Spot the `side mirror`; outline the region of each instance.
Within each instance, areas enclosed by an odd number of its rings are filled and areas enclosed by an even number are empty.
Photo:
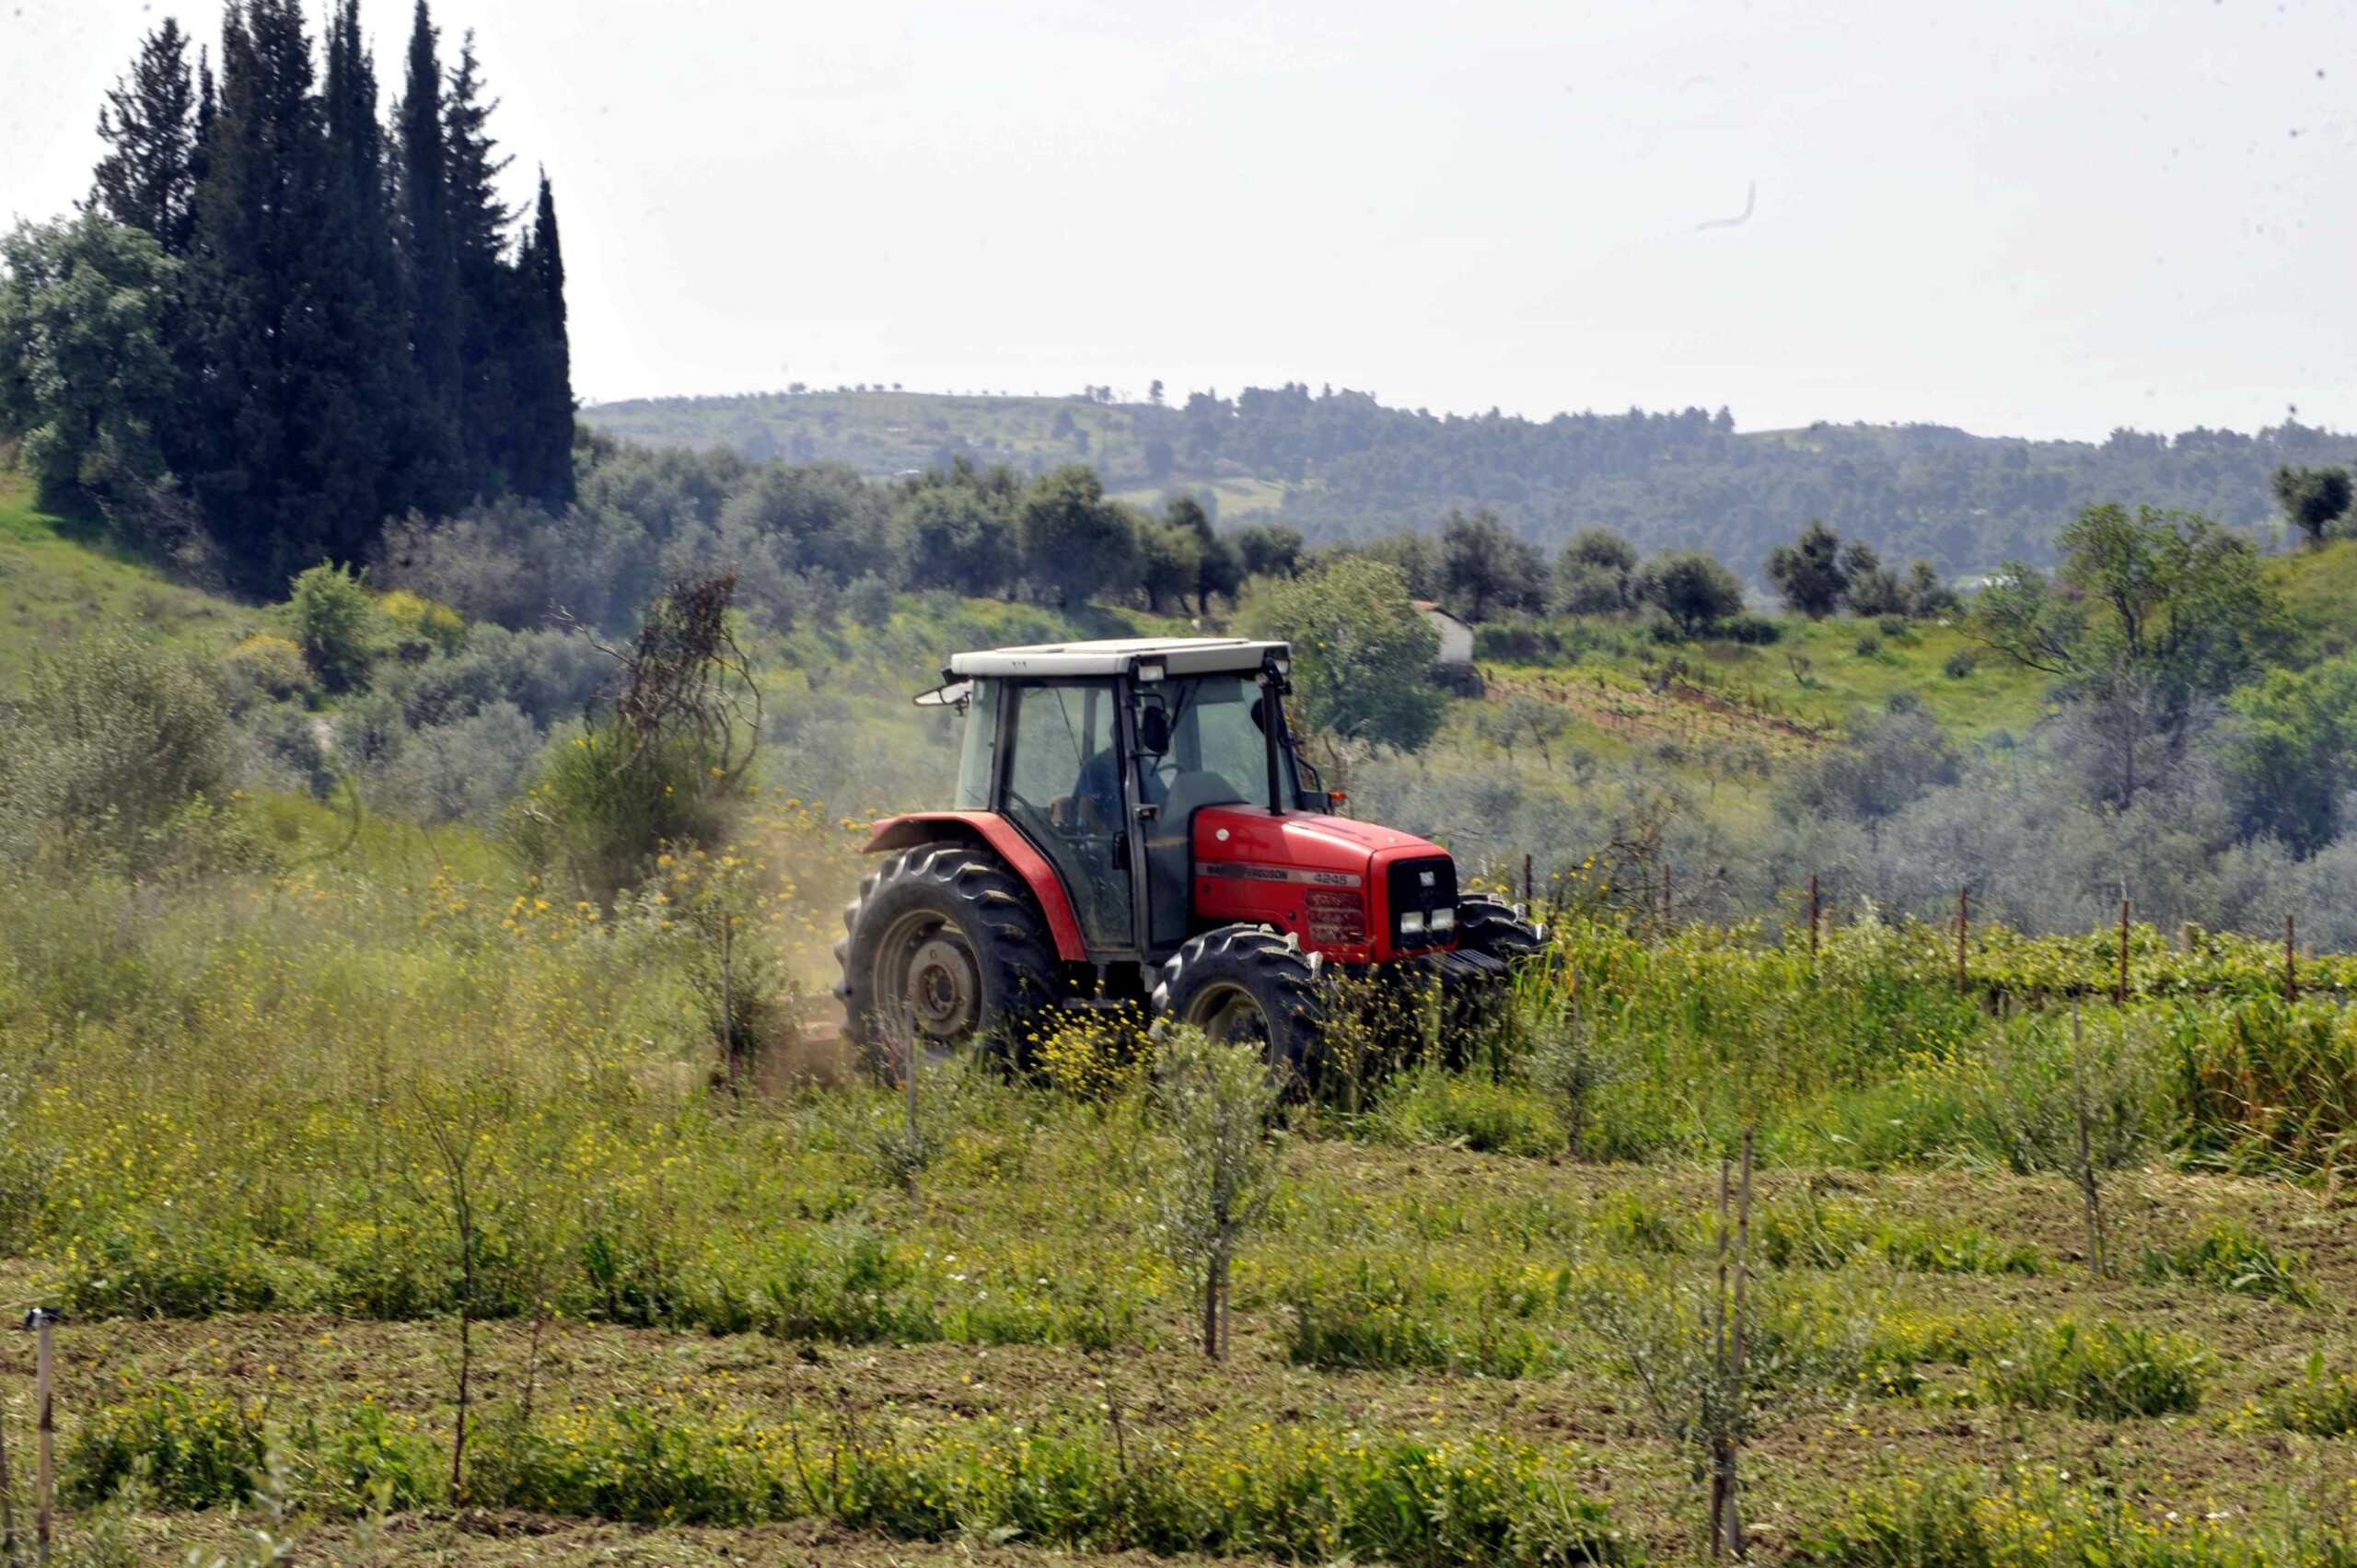
[[[1151,756],[1161,757],[1168,751],[1171,742],[1171,724],[1167,712],[1157,703],[1144,707],[1139,721],[1139,743],[1142,750]]]

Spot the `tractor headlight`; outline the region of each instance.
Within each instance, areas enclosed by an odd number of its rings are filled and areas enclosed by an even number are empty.
[[[1409,911],[1401,913],[1399,918],[1399,928],[1402,935],[1420,935],[1425,928],[1425,914],[1419,911]]]
[[[1435,933],[1452,930],[1456,923],[1456,911],[1445,908],[1432,912],[1430,918],[1430,928]]]
[[[1166,678],[1167,668],[1166,662],[1159,658],[1139,660],[1135,667],[1136,679],[1143,684],[1153,684],[1161,682]]]

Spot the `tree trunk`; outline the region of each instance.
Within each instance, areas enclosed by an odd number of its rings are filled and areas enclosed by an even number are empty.
[[[1226,1261],[1225,1249],[1214,1247],[1207,1261],[1202,1325],[1203,1349],[1207,1357],[1215,1361],[1221,1359],[1220,1329],[1220,1304],[1224,1294]]]

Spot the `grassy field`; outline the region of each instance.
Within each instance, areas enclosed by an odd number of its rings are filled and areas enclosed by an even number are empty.
[[[95,624],[133,628],[214,660],[261,624],[260,614],[172,583],[157,570],[101,547],[93,532],[38,508],[25,475],[0,466],[0,686],[11,682],[35,651],[56,646]]]
[[[610,906],[522,870],[492,839],[261,793],[223,803],[197,852],[138,879],[104,861],[0,868],[0,1307],[62,1304],[60,1431],[69,1562],[264,1561],[257,1529],[306,1561],[961,1563],[1299,1562],[1515,1564],[1702,1560],[1701,1432],[1736,1420],[1753,1556],[1778,1563],[2175,1568],[2357,1560],[2356,958],[2304,956],[2300,1005],[2280,1003],[2280,954],[2260,942],[2131,933],[2127,1007],[2111,1005],[2117,937],[2030,938],[1977,926],[1960,991],[1948,931],[1846,915],[1817,947],[1709,925],[1629,928],[1568,909],[1503,1017],[1335,1032],[1352,1069],[1282,1118],[1273,1205],[1237,1255],[1228,1356],[1203,1357],[1190,1265],[1167,1238],[1186,1159],[1152,1090],[1145,1041],[1116,1022],[1044,1028],[1029,1074],[928,1066],[911,1135],[906,1099],[856,1074],[819,1019],[865,818],[935,795],[953,764],[950,730],[905,703],[955,647],[1179,627],[1169,619],[908,596],[884,622],[761,636],[759,675],[780,729],[728,843],[673,854]],[[1527,696],[1569,713],[1556,757],[1498,759],[1568,790],[1561,748],[1648,756],[1712,782],[1714,809],[1760,811],[1780,774],[1904,691],[1968,740],[2036,722],[2037,685],[1991,659],[1950,677],[1961,633],[1826,621],[1763,647],[1657,644],[1606,625],[1568,656],[1491,664],[1489,697],[1454,705],[1438,765],[1480,765],[1502,749],[1481,722]],[[0,494],[0,673],[103,618],[211,658],[273,612],[188,593],[93,549],[14,491]],[[1747,1378],[1732,1391],[1708,1374],[1721,1162],[1749,1131],[1757,1147]],[[31,1344],[0,1335],[0,1423],[26,1519]],[[730,1083],[711,1020],[719,964],[757,992],[760,1054]],[[2295,610],[2321,624],[2342,554],[2283,566]],[[704,912],[726,896],[762,935],[723,958]],[[2100,1203],[2104,1267],[2092,1253],[2080,1150]],[[452,1481],[463,1343],[468,1450]]]
[[[741,1095],[720,1088],[695,979],[708,952],[685,917],[701,878],[742,874],[768,887],[784,944],[856,833],[797,807],[749,818],[735,866],[689,860],[610,914],[517,880],[479,840],[377,825],[336,860],[332,813],[261,801],[275,866],[166,888],[21,889],[0,907],[0,1032],[10,1065],[0,1179],[6,1297],[64,1304],[63,1428],[75,1536],[158,1561],[272,1518],[306,1551],[452,1560],[830,1561],[1027,1562],[1128,1551],[1240,1559],[1522,1562],[1698,1558],[1694,1371],[1706,1342],[1717,1155],[1747,1125],[1759,1139],[1745,1496],[1762,1560],[2089,1562],[2078,1545],[2154,1533],[2144,1562],[2239,1562],[2245,1548],[2347,1539],[2357,1415],[2345,1162],[2357,1119],[2357,1016],[2329,999],[2282,1010],[2264,948],[2226,943],[2190,956],[2140,930],[2128,1013],[2096,1006],[2076,1066],[2050,997],[2111,973],[2105,940],[2022,942],[1984,931],[1961,998],[1938,930],[1842,926],[1817,957],[1705,929],[1644,938],[1572,921],[1505,1030],[1426,1035],[1420,1067],[1376,1076],[1287,1118],[1275,1208],[1239,1256],[1229,1359],[1193,1349],[1190,1288],[1160,1228],[1177,1156],[1120,1030],[1059,1031],[1034,1082],[941,1066],[919,1082],[923,1141],[908,1143],[899,1095],[862,1086],[778,1011],[770,1064]],[[2091,1105],[2109,1269],[2093,1268],[2067,1133],[2073,1093]],[[1594,1061],[1576,1149],[1548,1063],[1567,1048]],[[0,1344],[0,1413],[22,1453],[28,1344]],[[470,1317],[470,1458],[451,1489],[461,1304]],[[2319,959],[2312,989],[2357,980]]]

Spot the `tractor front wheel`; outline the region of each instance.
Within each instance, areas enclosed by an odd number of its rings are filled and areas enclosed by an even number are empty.
[[[863,882],[860,896],[845,910],[846,936],[834,947],[842,974],[834,992],[845,1005],[847,1035],[870,1070],[888,1069],[910,1046],[934,1051],[955,1049],[993,1032],[1004,1037],[1017,1017],[1050,1004],[1056,959],[1044,922],[1022,884],[993,854],[965,844],[932,842],[892,856]]]
[[[1164,965],[1151,1001],[1156,1026],[1174,1023],[1199,1028],[1216,1040],[1250,1043],[1262,1053],[1272,1071],[1297,1086],[1307,1086],[1318,1053],[1324,1019],[1323,992],[1315,964],[1294,945],[1266,926],[1239,924],[1222,927],[1190,939]]]

